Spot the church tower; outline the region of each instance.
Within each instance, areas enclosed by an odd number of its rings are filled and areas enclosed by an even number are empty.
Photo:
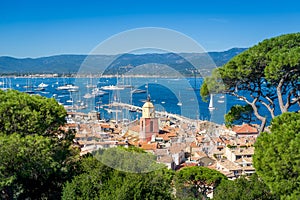
[[[142,108],[142,116],[140,119],[140,133],[139,137],[140,141],[147,142],[151,140],[152,135],[154,135],[158,134],[159,130],[158,124],[158,120],[155,116],[155,110],[154,106],[151,102],[149,96],[146,101]]]

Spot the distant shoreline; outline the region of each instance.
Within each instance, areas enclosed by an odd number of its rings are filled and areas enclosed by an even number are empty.
[[[201,78],[203,77],[199,74],[197,74],[193,76],[185,76],[183,75],[179,76],[173,75],[175,76],[170,75],[166,76],[156,75],[114,75],[89,75],[67,74],[69,75],[63,74],[33,74],[19,75],[5,74],[1,74],[0,77],[3,78],[196,78]]]

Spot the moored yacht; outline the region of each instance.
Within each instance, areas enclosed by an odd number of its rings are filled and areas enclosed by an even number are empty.
[[[72,84],[65,84],[67,85],[60,86],[55,89],[59,90],[78,90],[79,88],[79,87]]]
[[[124,87],[119,87],[115,85],[107,85],[109,86],[104,86],[100,88],[103,90],[124,90]]]

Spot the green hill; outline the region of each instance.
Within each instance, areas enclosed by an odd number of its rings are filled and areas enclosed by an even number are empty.
[[[47,57],[35,58],[16,58],[4,56],[0,57],[0,74],[14,74],[37,73],[47,73],[70,74],[78,73],[79,70],[82,73],[90,73],[119,74],[124,74],[136,67],[142,65],[155,64],[168,66],[180,73],[186,75],[190,75],[195,68],[194,65],[198,68],[204,69],[208,69],[214,66],[210,60],[210,58],[213,60],[216,66],[220,66],[228,62],[231,58],[245,50],[245,48],[235,48],[222,52],[208,52],[209,57],[204,53],[182,53],[178,54],[172,53],[166,53],[160,54],[156,53],[148,54],[133,54],[111,55],[59,55]],[[192,64],[188,62],[192,60]]]

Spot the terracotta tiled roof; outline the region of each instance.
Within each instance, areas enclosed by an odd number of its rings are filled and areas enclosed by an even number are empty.
[[[256,134],[254,133],[258,133],[257,127],[256,129],[254,126],[248,124],[244,124],[240,126],[235,126],[231,129],[238,134],[252,133]]]
[[[176,137],[177,137],[177,134],[174,132],[168,132],[166,133],[160,134],[156,134],[156,137],[162,138],[164,141],[168,141],[171,139],[169,138]]]
[[[162,135],[158,137],[162,137],[164,141],[169,141],[170,139],[166,134],[162,134]]]
[[[166,133],[166,134],[169,138],[172,137],[177,137],[177,134],[174,132],[169,132],[171,133]]]
[[[103,128],[110,128],[110,125],[106,123],[107,124],[101,124],[99,125]]]
[[[194,148],[198,148],[198,144],[197,146],[196,142],[192,142],[190,145],[190,147]]]
[[[153,150],[153,151],[157,149],[158,143],[154,142],[156,143],[150,143],[150,144],[142,142],[139,143],[140,147],[141,148],[145,150]]]
[[[140,131],[140,126],[138,125],[133,126],[129,127],[129,130],[135,132],[139,133]]]

